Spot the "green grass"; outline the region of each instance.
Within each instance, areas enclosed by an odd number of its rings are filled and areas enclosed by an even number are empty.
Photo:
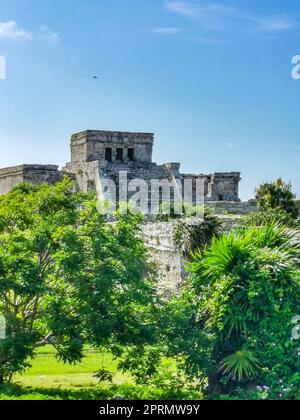
[[[14,378],[14,383],[24,386],[32,386],[41,388],[62,387],[69,389],[79,387],[94,386],[98,383],[94,376],[95,372],[99,370],[101,366],[114,373],[113,383],[117,385],[131,382],[130,375],[125,375],[118,371],[117,364],[113,359],[111,355],[107,353],[103,354],[92,350],[86,350],[84,359],[81,363],[73,365],[65,364],[56,360],[54,349],[50,346],[46,347],[38,350],[36,358],[31,361],[32,367],[22,375],[16,375]]]
[[[107,353],[102,354],[98,351],[87,349],[84,357],[81,363],[73,364],[65,364],[57,360],[55,356],[55,351],[52,346],[47,346],[37,350],[35,358],[30,362],[32,366],[22,375],[15,375],[13,379],[13,385],[2,386],[0,389],[0,399],[101,399],[110,397],[113,398],[115,391],[120,384],[128,384],[132,381],[129,375],[125,375],[118,371],[117,364],[113,359],[112,355]],[[105,383],[100,386],[94,375],[103,365],[106,369],[114,373],[113,384]]]
[[[14,380],[15,384],[23,386],[31,386],[40,388],[63,387],[69,389],[80,387],[95,386],[98,382],[94,375],[103,365],[106,369],[114,373],[113,382],[116,385],[132,382],[130,376],[122,374],[117,368],[117,364],[113,359],[112,355],[107,353],[102,354],[98,351],[92,350],[86,350],[84,358],[81,363],[71,365],[60,362],[56,359],[54,350],[52,346],[47,346],[38,350],[36,357],[31,361],[32,367],[22,375],[15,375]]]
[[[48,346],[37,350],[36,357],[31,361],[32,367],[26,371],[23,375],[14,375],[13,384],[0,386],[0,400],[95,400],[118,399],[120,395],[125,399],[135,400],[146,399],[154,400],[161,399],[200,399],[200,393],[192,393],[186,390],[178,391],[161,387],[137,386],[129,374],[124,374],[117,369],[117,363],[109,353],[102,354],[97,351],[86,349],[84,358],[81,363],[74,365],[67,365],[56,360],[54,348]],[[103,383],[99,384],[97,380],[94,376],[95,372],[103,367],[113,373],[113,384],[107,383]],[[165,360],[164,365],[174,370],[174,363]]]

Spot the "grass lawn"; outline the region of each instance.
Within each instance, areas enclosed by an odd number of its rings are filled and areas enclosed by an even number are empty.
[[[133,382],[128,375],[125,375],[118,371],[117,364],[113,359],[111,355],[107,353],[103,354],[97,351],[87,349],[83,360],[80,364],[70,365],[58,361],[55,356],[55,351],[52,346],[47,346],[37,350],[37,356],[31,361],[32,367],[23,374],[14,376],[12,385],[8,385],[0,387],[0,399],[98,399],[113,398],[120,384],[129,384]],[[108,383],[100,385],[94,375],[102,366],[115,374],[113,380],[113,385]]]
[[[117,364],[109,353],[101,354],[96,351],[87,349],[85,353],[85,357],[80,364],[72,365],[66,365],[56,360],[54,350],[51,345],[37,350],[37,356],[31,363],[33,366],[22,375],[14,375],[13,384],[0,386],[0,399],[25,400],[72,400],[89,399],[94,400],[117,399],[121,398],[137,400],[142,399],[200,399],[201,395],[196,393],[191,393],[185,390],[180,391],[176,390],[136,385],[130,375],[124,374],[117,369]],[[99,384],[93,374],[103,366],[107,370],[114,373],[113,384],[107,383]]]
[[[108,370],[114,373],[113,383],[117,385],[131,382],[129,375],[125,375],[117,370],[117,364],[113,359],[111,355],[107,353],[103,354],[93,350],[86,350],[84,360],[79,364],[71,365],[56,361],[54,347],[48,346],[38,350],[36,358],[31,362],[32,366],[25,374],[14,376],[14,383],[24,386],[30,386],[42,388],[61,387],[70,389],[80,387],[96,386],[99,382],[92,376],[100,369],[102,365]]]

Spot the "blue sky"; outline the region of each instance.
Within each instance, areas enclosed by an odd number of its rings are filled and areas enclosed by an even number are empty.
[[[180,161],[185,172],[207,173],[223,171],[242,171],[241,198],[247,199],[253,196],[253,190],[260,182],[282,176],[286,181],[291,180],[295,191],[300,196],[299,166],[300,162],[300,81],[291,79],[292,57],[300,52],[300,4],[293,0],[215,0],[200,1],[126,0],[0,0],[0,54],[7,58],[7,79],[0,82],[0,167],[24,163],[55,163],[62,165],[69,160],[69,137],[74,132],[86,129],[105,129],[155,132],[156,138],[154,158],[158,163]],[[93,74],[100,75],[99,79],[92,79]]]

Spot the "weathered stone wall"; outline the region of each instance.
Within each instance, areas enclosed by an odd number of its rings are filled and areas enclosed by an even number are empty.
[[[143,226],[143,235],[148,250],[150,262],[154,263],[157,270],[158,280],[158,288],[163,295],[167,297],[179,291],[182,285],[184,269],[183,268],[184,263],[178,251],[173,244],[173,233],[177,222],[169,222],[167,223],[148,223]]]
[[[180,163],[170,163],[159,165],[152,162],[142,162],[114,163],[103,161],[84,162],[69,162],[63,170],[67,174],[75,175],[80,191],[97,190],[99,193],[99,185],[107,184],[107,180],[112,180],[115,184],[117,192],[117,200],[123,201],[119,195],[119,183],[121,176],[128,191],[128,199],[136,192],[136,189],[130,192],[129,183],[134,180],[145,181],[147,185],[149,201],[149,210],[158,208],[161,201],[166,202],[173,202],[176,192],[181,191],[184,199],[185,183],[187,179],[192,180],[193,185],[192,190],[193,203],[196,204],[196,180],[203,179],[204,190],[199,191],[197,198],[199,198],[199,193],[206,203],[211,203],[212,207],[218,209],[217,203],[213,201],[210,192],[212,188],[211,177],[207,175],[182,175],[180,172]],[[244,211],[244,205],[239,203],[238,198],[233,191],[237,190],[239,176],[235,178],[237,186],[228,189],[228,195],[223,194],[224,199],[231,199],[236,198],[236,201],[224,201],[224,205],[220,209],[220,213],[223,207],[227,211],[231,211],[237,213]],[[159,196],[157,189],[160,185],[161,189]],[[112,195],[109,193],[106,200]]]
[[[174,189],[172,182],[176,177],[180,179],[179,168],[179,164],[172,163],[168,164],[160,165],[150,162],[137,162],[139,161],[118,164],[104,161],[95,161],[91,162],[72,162],[67,164],[63,171],[67,174],[75,174],[78,186],[81,191],[87,191],[93,189],[99,192],[104,190],[103,185],[107,185],[109,179],[115,183],[117,195],[116,199],[122,201],[125,193],[120,190],[120,179],[121,177],[128,191],[129,200],[137,190],[130,191],[130,182],[136,180],[145,181],[145,185],[148,191],[148,211],[150,212],[152,208],[159,208],[159,198],[165,201],[169,201],[172,196],[172,189],[167,188],[162,190],[162,195],[151,195],[151,190],[152,180],[166,180],[170,182]],[[102,197],[104,201],[112,197],[111,192],[107,192],[106,196],[103,192]],[[170,199],[168,193],[171,192]]]
[[[216,173],[211,175],[210,179],[208,196],[209,196],[211,200],[216,201],[235,201],[233,202],[239,201],[239,183],[241,179],[240,177],[240,173],[236,172],[230,173]]]
[[[154,137],[153,133],[138,133],[103,131],[94,131],[90,130],[74,134],[71,138],[71,162],[66,165],[64,172],[75,174],[78,182],[79,188],[84,191],[96,186],[99,181],[110,179],[114,181],[119,191],[119,175],[120,171],[127,172],[128,182],[137,179],[146,181],[150,190],[151,180],[165,180],[173,182],[173,193],[178,190],[175,181],[181,183],[183,192],[184,186],[184,181],[188,179],[202,179],[204,184],[203,194],[207,201],[239,201],[239,191],[240,173],[236,172],[224,173],[215,173],[211,175],[180,174],[180,163],[169,163],[158,165],[152,161],[152,152]],[[159,207],[159,201],[153,202],[152,196],[152,208]],[[117,149],[121,150],[122,160],[117,160],[118,155]],[[192,194],[196,199],[196,187],[194,182]],[[107,149],[111,151],[111,156],[106,156]],[[129,159],[129,149],[134,152]],[[166,197],[162,196],[161,199],[171,201]],[[164,189],[162,194],[169,194]]]
[[[63,173],[67,175],[75,178],[78,190],[83,192],[92,191],[96,191],[96,182],[99,177],[100,170],[100,166],[99,161],[85,162],[80,162],[68,163],[63,169]]]
[[[123,161],[129,160],[128,149],[134,148],[134,160],[141,162],[152,162],[152,152],[154,139],[154,135],[150,133],[122,132],[102,131],[96,131],[89,130],[74,134],[71,138],[71,162],[85,162],[98,160],[101,161],[105,161],[105,152],[106,148],[110,148],[112,162],[117,161],[117,149],[119,148],[123,150]]]
[[[233,202],[223,201],[207,202],[207,205],[217,214],[225,214],[242,215],[246,215],[257,210],[257,206],[255,200],[251,200],[247,202]]]
[[[186,277],[186,273],[184,269],[184,261],[179,252],[174,245],[173,240],[174,230],[178,222],[176,221],[169,221],[171,222],[148,223],[143,226],[143,234],[146,245],[149,251],[149,260],[155,264],[158,270],[159,290],[166,296],[179,293]],[[257,209],[253,202],[239,202],[238,207],[239,211],[234,214],[221,214],[226,210],[231,213],[232,206],[237,205],[230,203],[222,203],[222,207],[217,210],[216,214],[219,217],[223,224],[225,232],[229,232],[240,225],[241,217]],[[212,208],[217,204],[214,202]],[[218,210],[221,212],[218,215]]]
[[[0,194],[5,194],[11,191],[14,187],[23,182],[27,182],[36,185],[43,183],[52,184],[61,181],[63,174],[58,170],[58,166],[52,165],[21,165],[16,167],[6,168],[0,169]]]
[[[167,163],[160,165],[152,162],[152,152],[154,140],[154,135],[150,133],[89,130],[74,134],[71,138],[71,162],[66,165],[62,171],[77,180],[78,189],[82,191],[95,190],[110,179],[116,183],[117,192],[122,192],[119,186],[119,172],[127,172],[128,182],[136,179],[147,182],[148,186],[149,204],[150,209],[158,208],[162,201],[172,202],[177,193],[182,191],[183,195],[189,187],[185,187],[185,181],[193,179],[192,197],[194,204],[199,196],[196,192],[196,180],[203,180],[204,189],[201,193],[201,199],[204,194],[206,201],[230,201],[235,202],[239,201],[238,191],[240,179],[240,174],[236,172],[226,173],[217,173],[209,175],[196,175],[180,174],[180,163]],[[37,184],[44,182],[51,183],[61,180],[61,174],[55,166],[29,165],[18,167],[3,169],[0,175],[0,194],[8,192],[19,183],[25,181]],[[163,180],[172,184],[160,189],[161,196],[151,194],[151,182]],[[132,195],[136,192],[131,190]]]

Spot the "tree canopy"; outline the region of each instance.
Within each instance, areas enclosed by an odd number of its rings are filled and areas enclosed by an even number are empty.
[[[280,178],[275,181],[262,184],[256,191],[256,195],[255,197],[258,203],[259,210],[263,210],[274,209],[283,210],[289,214],[292,218],[296,219],[299,214],[299,210],[296,205],[295,198],[296,198],[292,191],[292,187],[291,183],[287,183],[283,182],[281,178]]]
[[[176,357],[183,371],[195,382],[196,378],[205,382],[208,378],[208,390],[210,395],[236,393],[242,390],[246,392],[250,390],[267,394],[267,398],[297,398],[299,389],[299,377],[300,361],[298,351],[299,343],[292,338],[293,318],[299,313],[300,291],[299,269],[300,259],[299,232],[275,225],[266,225],[262,227],[253,227],[216,238],[203,252],[199,251],[190,264],[191,274],[189,284],[182,297],[169,303],[165,311],[165,338],[168,343],[169,355]]]
[[[51,343],[57,351],[57,357],[65,362],[77,362],[83,357],[83,345],[87,343],[99,347],[106,347],[120,354],[122,346],[152,343],[151,315],[156,301],[154,284],[146,258],[146,251],[140,236],[140,215],[118,214],[113,223],[109,223],[97,210],[97,204],[93,194],[75,193],[71,180],[65,179],[54,186],[43,185],[38,187],[26,184],[22,184],[5,196],[0,197],[0,312],[6,321],[6,339],[0,341],[0,381],[10,380],[13,374],[22,370],[28,366],[28,358],[33,357],[35,347]]]

